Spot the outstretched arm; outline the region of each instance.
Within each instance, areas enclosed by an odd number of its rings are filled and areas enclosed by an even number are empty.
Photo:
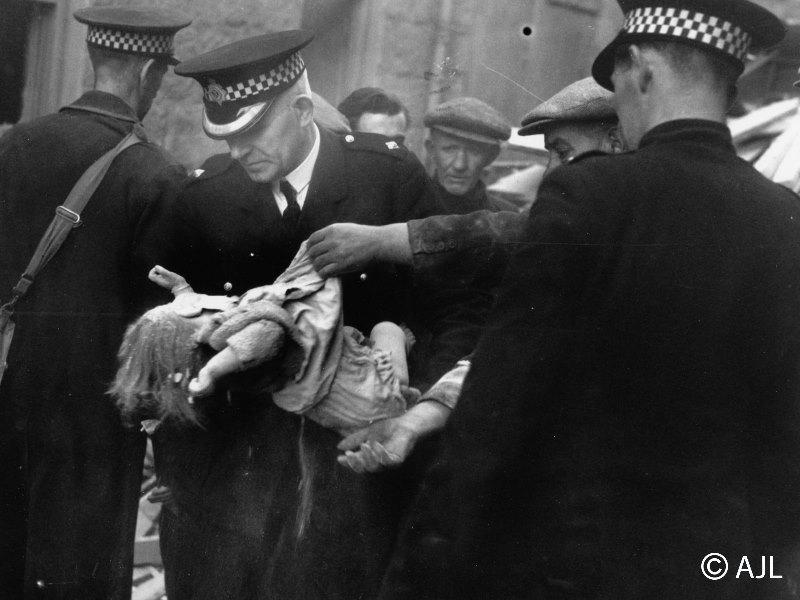
[[[308,242],[308,250],[316,270],[322,277],[331,277],[361,270],[376,262],[408,265],[412,265],[412,256],[406,223],[398,223],[381,226],[372,226],[349,223],[340,223],[328,226],[312,234]]]
[[[338,449],[345,452],[337,458],[338,462],[358,473],[373,472],[398,466],[404,462],[420,439],[443,428],[452,409],[436,401],[422,401],[398,417],[382,420],[356,432],[343,439],[338,445]]]

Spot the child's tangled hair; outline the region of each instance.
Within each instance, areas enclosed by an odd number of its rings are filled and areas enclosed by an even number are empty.
[[[145,419],[156,419],[183,424],[201,425],[199,417],[188,391],[188,384],[207,361],[213,351],[209,348],[198,343],[195,338],[197,327],[191,320],[177,314],[169,304],[151,309],[127,328],[118,355],[119,367],[109,393],[115,397],[117,405],[127,423],[134,424]]]

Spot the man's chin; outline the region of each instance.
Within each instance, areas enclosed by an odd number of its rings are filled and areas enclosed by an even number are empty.
[[[460,182],[456,183],[449,183],[443,186],[450,194],[458,196],[465,195],[469,192],[470,188],[469,183],[463,183]]]
[[[259,183],[269,183],[277,178],[277,173],[272,169],[251,169],[243,166],[249,177],[253,181]]]

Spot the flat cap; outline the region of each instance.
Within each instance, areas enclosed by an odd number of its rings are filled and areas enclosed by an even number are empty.
[[[437,129],[452,135],[488,144],[497,144],[501,141],[508,140],[511,134],[511,127],[505,119],[497,110],[480,100],[470,97],[459,97],[447,101],[439,105],[427,113],[424,117],[424,126]]]
[[[191,20],[188,16],[178,11],[161,9],[154,7],[129,7],[108,6],[86,8],[75,11],[74,16],[77,21],[88,25],[87,45],[119,52],[156,58],[164,58],[172,64],[180,62],[174,57],[174,37],[176,32],[190,24]]]
[[[175,74],[195,78],[203,88],[204,113],[203,126],[206,133],[212,138],[221,139],[244,131],[257,122],[266,112],[276,97],[295,83],[305,71],[305,65],[299,53],[313,38],[313,33],[301,30],[288,30],[260,35],[231,43],[182,62],[175,70]]]
[[[742,72],[746,55],[750,49],[757,50],[768,48],[780,42],[785,34],[785,26],[773,13],[748,0],[617,0],[625,16],[623,28],[609,45],[601,51],[592,66],[592,75],[598,83],[609,90],[613,90],[612,77],[616,49],[627,44],[661,40],[685,43],[714,53],[733,63]]]
[[[522,120],[519,135],[531,135],[543,133],[549,124],[556,122],[605,121],[612,123],[617,122],[617,115],[612,101],[613,93],[605,89],[596,83],[593,78],[588,77],[569,85],[525,115]]]

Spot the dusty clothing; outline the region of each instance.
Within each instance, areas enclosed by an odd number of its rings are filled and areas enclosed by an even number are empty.
[[[463,359],[457,362],[455,367],[446,373],[432,386],[421,396],[421,401],[428,400],[434,400],[452,409],[456,408],[463,386],[464,382],[470,370],[471,364],[470,359]]]
[[[432,284],[455,281],[464,284],[471,284],[484,281],[499,270],[504,270],[509,257],[520,244],[525,224],[528,218],[528,212],[478,210],[468,214],[442,215],[408,221],[408,230],[413,258],[413,271],[416,280]]]
[[[152,143],[130,146],[114,160],[105,178],[82,214],[83,225],[75,229],[17,307],[16,332],[0,394],[2,454],[17,452],[16,460],[3,460],[0,493],[0,528],[23,524],[22,512],[27,510],[27,529],[21,537],[0,534],[0,597],[17,598],[23,572],[29,590],[41,592],[34,582],[41,580],[45,593],[78,598],[126,598],[130,594],[132,546],[144,451],[144,436],[122,428],[120,417],[105,393],[116,371],[115,355],[127,322],[142,313],[148,294],[160,292],[146,277],[152,264],[150,226],[158,216],[173,187],[184,181],[183,169]],[[0,139],[0,298],[7,299],[59,205],[88,166],[118,143],[138,121],[133,110],[117,97],[100,92],[88,92],[73,104],[52,115],[14,127]],[[25,482],[17,484],[20,462],[25,457]],[[25,568],[21,565],[26,543],[28,560]]]
[[[323,279],[314,269],[304,243],[288,268],[272,284],[251,290],[241,301],[245,311],[251,299],[271,300],[282,306],[288,315],[293,329],[292,336],[302,348],[303,356],[299,370],[287,384],[272,394],[273,401],[284,410],[306,416],[325,427],[345,434],[361,428],[375,421],[400,415],[407,409],[388,352],[370,346],[364,335],[354,328],[343,325],[341,284],[338,278]],[[257,339],[246,345],[258,350],[259,343]],[[260,331],[253,334],[260,338]]]
[[[636,153],[580,159],[546,176],[484,336],[477,348],[458,409],[447,426],[444,458],[428,490],[428,508],[441,506],[441,498],[459,498],[445,513],[429,512],[423,503],[411,521],[382,598],[547,598],[658,599],[793,597],[791,573],[783,559],[800,545],[800,310],[800,202],[793,193],[769,181],[736,156],[727,127],[700,119],[664,123],[645,134]],[[732,558],[734,572],[741,556],[774,556],[779,579],[726,578],[710,582],[700,571],[701,559],[712,551]]]

